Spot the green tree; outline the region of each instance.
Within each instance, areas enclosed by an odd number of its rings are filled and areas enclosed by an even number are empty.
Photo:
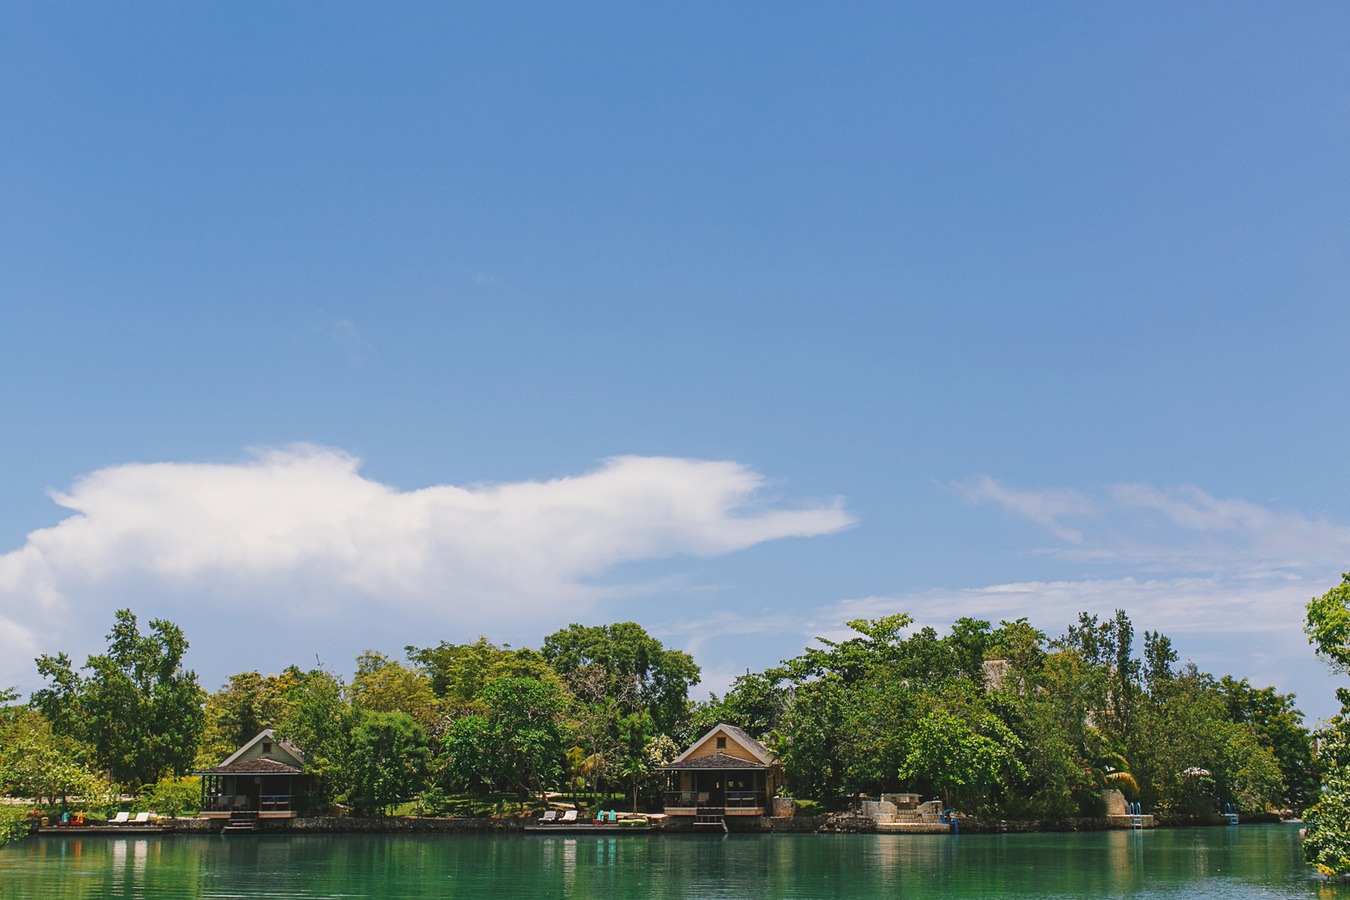
[[[618,772],[626,780],[631,791],[633,812],[637,812],[639,791],[654,773],[651,756],[648,751],[651,740],[655,736],[650,718],[644,711],[620,718],[618,725],[620,740],[620,754],[618,758]]]
[[[557,783],[562,774],[563,742],[561,733],[564,698],[557,686],[550,682],[530,678],[502,677],[489,682],[480,694],[489,727],[489,757],[504,786],[515,790],[522,800],[532,793],[541,795],[548,785]]]
[[[71,797],[78,797],[88,805],[102,805],[117,794],[105,780],[88,766],[89,749],[70,736],[56,733],[44,717],[35,710],[18,709],[0,725],[0,790],[7,794],[65,806]]]
[[[765,742],[772,742],[774,731],[779,728],[790,699],[788,690],[782,682],[781,672],[772,671],[764,673],[747,673],[735,678],[729,691],[720,697],[713,693],[708,701],[696,705],[692,714],[691,733],[684,736],[693,739],[722,722],[736,725],[755,738]]]
[[[181,778],[165,778],[153,785],[148,785],[143,788],[137,805],[140,809],[170,816],[194,815],[201,809],[201,778],[189,776]]]
[[[453,718],[476,711],[475,700],[488,682],[499,677],[525,677],[545,681],[558,681],[558,676],[539,652],[528,648],[513,649],[508,645],[497,645],[480,636],[477,641],[467,644],[453,644],[442,641],[437,646],[428,648],[406,647],[409,659],[429,678],[432,692],[440,702],[444,713]]]
[[[275,728],[285,719],[287,711],[287,696],[301,674],[292,667],[281,674],[264,676],[255,671],[233,674],[220,689],[208,695],[205,701],[205,726],[198,758],[199,768],[210,768],[266,728]]]
[[[475,701],[481,712],[463,716],[450,723],[442,739],[443,753],[439,768],[447,787],[474,790],[507,790],[515,792],[523,802],[530,794],[542,794],[546,787],[559,783],[563,770],[562,715],[566,700],[556,682],[508,676],[494,679],[484,686]]]
[[[1312,598],[1306,609],[1305,630],[1317,653],[1338,671],[1350,671],[1350,572],[1342,575],[1342,582],[1320,596]]]
[[[910,751],[899,772],[901,779],[931,786],[942,795],[946,803],[974,802],[978,808],[996,791],[1027,775],[1016,754],[1021,742],[1002,722],[992,715],[957,716],[939,707],[916,721]]]
[[[320,667],[304,673],[292,666],[286,670],[287,686],[283,695],[284,715],[277,728],[277,734],[298,746],[305,755],[306,771],[315,776],[311,795],[306,802],[316,805],[328,803],[346,794],[351,786],[349,759],[352,751],[352,733],[357,723],[356,713],[346,699],[343,680]]]
[[[428,733],[433,733],[439,726],[439,704],[431,686],[431,680],[426,674],[407,667],[375,651],[368,650],[357,658],[357,670],[353,679],[351,693],[353,704],[365,710],[384,712],[403,712],[415,721]]]
[[[391,807],[409,800],[423,788],[430,759],[430,752],[427,737],[419,725],[405,713],[362,710],[358,714],[357,723],[351,734],[351,749],[349,758],[348,797],[358,815],[387,814]]]
[[[555,671],[566,679],[568,674],[596,664],[606,674],[608,695],[619,700],[622,713],[626,715],[645,709],[659,733],[676,734],[689,713],[688,690],[699,682],[700,669],[688,653],[667,649],[635,622],[625,622],[604,626],[583,626],[575,623],[546,637],[541,653]]]
[[[194,672],[182,670],[182,660],[188,644],[180,628],[165,620],[151,620],[149,635],[141,635],[131,610],[117,610],[106,653],[88,656],[85,676],[74,670],[66,653],[38,657],[38,670],[50,684],[33,694],[32,701],[59,732],[71,735],[91,745],[96,766],[107,770],[114,781],[134,787],[155,782],[166,773],[181,775],[191,769],[204,726],[203,696]]]
[[[1310,734],[1303,724],[1303,715],[1296,707],[1294,694],[1279,694],[1274,687],[1255,688],[1245,679],[1237,680],[1223,675],[1218,684],[1230,720],[1249,727],[1261,745],[1270,751],[1276,760],[1285,789],[1282,802],[1293,809],[1301,810],[1316,797],[1318,781]]]
[[[1133,747],[1135,737],[1134,732],[1141,693],[1142,665],[1133,655],[1134,627],[1124,610],[1116,610],[1113,618],[1105,622],[1099,621],[1097,616],[1080,612],[1077,626],[1070,626],[1065,636],[1057,643],[1061,648],[1076,651],[1086,663],[1101,674],[1092,697],[1095,715],[1113,743],[1129,748]]]
[[[1333,725],[1321,733],[1320,759],[1323,767],[1322,787],[1318,802],[1304,813],[1306,829],[1303,847],[1305,859],[1326,876],[1337,876],[1350,872],[1350,726],[1344,718],[1339,718]]]
[[[439,788],[454,791],[463,791],[477,795],[485,794],[495,787],[502,775],[494,766],[496,756],[488,718],[481,714],[469,714],[458,718],[449,723],[441,737],[441,753],[434,763],[434,780]]]
[[[1318,759],[1322,769],[1321,789],[1316,803],[1305,812],[1306,831],[1303,846],[1305,858],[1326,875],[1350,874],[1350,690],[1339,688],[1336,693],[1342,705],[1341,713],[1319,735],[1321,742]],[[1350,671],[1350,573],[1342,575],[1342,582],[1309,602],[1306,612],[1305,629],[1317,653],[1338,672]]]

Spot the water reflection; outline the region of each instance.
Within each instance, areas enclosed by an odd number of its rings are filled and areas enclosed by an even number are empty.
[[[343,897],[437,896],[446,898],[592,896],[615,900],[629,898],[746,897],[750,898],[1001,897],[1164,896],[1316,896],[1319,890],[1299,861],[1297,839],[1291,828],[1247,828],[1053,835],[837,835],[305,836],[248,836],[34,839],[0,850],[0,900],[109,897],[170,898]]]

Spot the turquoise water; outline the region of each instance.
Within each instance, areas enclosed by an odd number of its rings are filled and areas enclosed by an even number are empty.
[[[32,838],[0,849],[0,900],[67,898],[532,898],[575,896],[617,898],[1140,897],[1350,897],[1350,891],[1318,883],[1301,864],[1296,829],[1288,826],[1245,827],[1098,833],[988,836],[878,835],[374,836],[186,836],[106,838]]]

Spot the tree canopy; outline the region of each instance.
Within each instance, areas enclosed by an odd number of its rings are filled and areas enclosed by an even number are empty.
[[[142,635],[130,611],[121,610],[106,649],[77,671],[63,653],[37,660],[49,685],[33,695],[31,708],[0,707],[0,726],[21,755],[0,746],[0,779],[9,790],[52,795],[94,791],[103,773],[124,787],[147,785],[190,767],[198,744],[201,762],[212,766],[265,727],[302,748],[313,780],[308,806],[338,804],[376,815],[412,799],[425,811],[445,810],[449,802],[541,801],[550,790],[589,794],[606,803],[619,791],[634,808],[660,802],[661,766],[694,736],[721,721],[737,724],[766,743],[783,764],[791,793],[831,806],[855,794],[906,791],[940,796],[966,813],[1045,822],[1101,813],[1103,789],[1116,787],[1165,819],[1207,815],[1229,802],[1248,812],[1301,807],[1320,796],[1316,822],[1335,821],[1338,732],[1323,739],[1323,790],[1318,795],[1313,746],[1292,695],[1184,665],[1166,634],[1137,630],[1123,610],[1104,617],[1084,612],[1055,639],[1021,619],[996,623],[962,616],[942,632],[903,613],[849,622],[851,636],[818,641],[775,666],[738,676],[723,695],[690,700],[701,673],[689,653],[668,649],[634,622],[566,627],[546,637],[540,649],[514,648],[487,640],[407,648],[406,663],[369,649],[357,658],[352,682],[322,668],[238,673],[208,696],[182,664],[187,643],[176,626],[156,619]],[[1350,658],[1343,644],[1346,586],[1310,604],[1309,635],[1332,663]],[[164,781],[155,796],[187,793],[184,784]]]
[[[38,657],[38,670],[50,685],[33,693],[32,704],[45,715],[57,732],[75,737],[91,746],[94,764],[107,771],[116,782],[132,786],[153,783],[167,773],[182,775],[192,767],[204,725],[203,696],[194,672],[181,669],[188,643],[179,628],[165,619],[150,620],[150,634],[142,635],[130,609],[117,610],[106,653],[89,656],[82,672],[74,670],[66,653]]]
[[[1306,812],[1305,858],[1326,875],[1350,874],[1350,690],[1339,688],[1336,693],[1342,705],[1341,712],[1319,734],[1322,777],[1317,803]],[[1317,653],[1339,672],[1350,671],[1350,573],[1346,573],[1339,584],[1309,602],[1306,612],[1306,630]]]

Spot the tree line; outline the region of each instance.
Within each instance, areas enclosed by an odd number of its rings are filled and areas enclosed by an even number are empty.
[[[1053,639],[1021,619],[997,623],[959,617],[943,635],[902,615],[850,622],[854,637],[822,641],[778,665],[737,678],[726,693],[691,702],[701,671],[689,654],[668,648],[637,624],[572,625],[547,636],[539,648],[515,648],[487,640],[406,647],[401,659],[370,650],[360,656],[350,681],[322,667],[239,673],[209,694],[183,664],[188,641],[174,624],[155,619],[143,635],[132,612],[120,610],[106,648],[77,670],[65,653],[37,659],[46,684],[21,706],[11,693],[0,721],[0,781],[7,793],[47,799],[114,797],[124,789],[187,799],[181,775],[213,766],[267,726],[302,748],[315,779],[312,806],[340,805],[361,814],[383,814],[411,801],[423,814],[444,814],[465,797],[511,796],[523,802],[556,790],[578,798],[624,796],[633,806],[659,805],[660,768],[691,740],[719,721],[737,724],[765,742],[783,763],[790,793],[830,809],[857,795],[903,790],[938,797],[967,813],[1050,823],[1103,812],[1102,789],[1116,788],[1165,820],[1210,813],[1229,803],[1248,813],[1308,807],[1319,798],[1319,781],[1342,770],[1336,742],[1324,736],[1319,754],[1292,695],[1183,664],[1165,634],[1137,631],[1124,611],[1105,618],[1085,613]],[[1334,630],[1313,641],[1329,659],[1350,660],[1345,634]]]

